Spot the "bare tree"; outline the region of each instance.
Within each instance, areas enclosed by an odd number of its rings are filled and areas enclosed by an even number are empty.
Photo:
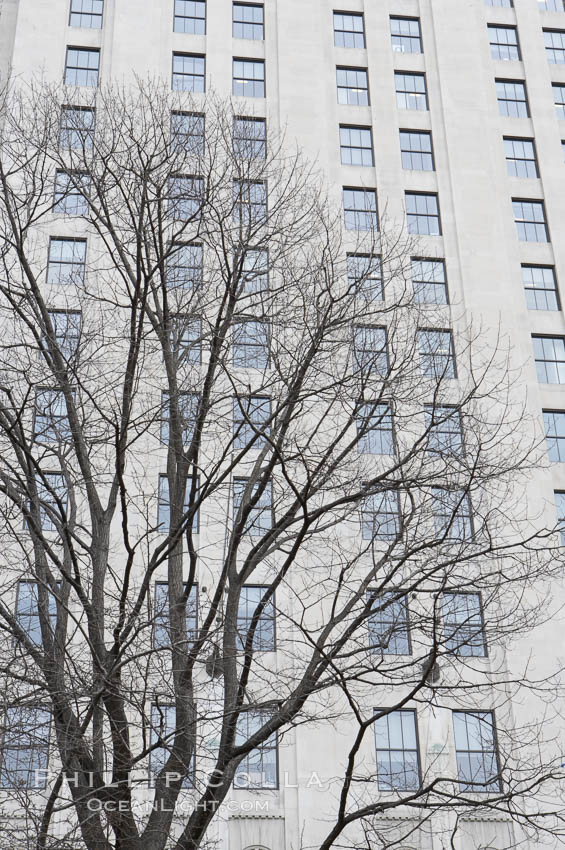
[[[260,119],[240,114],[211,95],[204,103],[145,81],[132,90],[101,88],[92,100],[68,107],[67,92],[42,86],[6,90],[2,103],[0,214],[1,254],[0,430],[2,679],[5,707],[0,783],[6,818],[0,845],[98,850],[192,850],[217,842],[221,806],[238,788],[277,789],[277,748],[304,729],[338,731],[347,743],[302,843],[310,847],[392,847],[441,829],[452,846],[472,815],[506,817],[508,847],[530,834],[561,836],[560,764],[549,696],[557,681],[537,680],[528,658],[508,663],[506,650],[552,613],[548,591],[560,569],[557,533],[523,515],[523,483],[542,455],[524,411],[504,345],[489,329],[475,331],[453,312],[453,333],[437,261],[416,259],[419,247],[403,228],[378,213],[370,189],[346,195],[346,222],[317,170]],[[449,760],[443,715],[455,712],[458,774]],[[418,757],[414,709],[424,713],[433,747]],[[526,698],[542,709],[518,720],[513,712]]]

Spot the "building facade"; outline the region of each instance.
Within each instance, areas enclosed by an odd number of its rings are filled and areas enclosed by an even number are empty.
[[[164,79],[174,89],[234,98],[249,114],[286,134],[320,168],[343,203],[345,224],[376,212],[418,237],[418,263],[433,263],[434,302],[442,312],[444,329],[473,323],[487,341],[503,336],[512,352],[512,366],[521,371],[516,397],[527,394],[525,436],[547,445],[547,463],[532,471],[523,511],[549,529],[565,517],[565,325],[560,290],[565,278],[565,7],[562,0],[337,0],[269,0],[262,3],[233,3],[226,0],[160,0],[141,4],[132,0],[0,0],[0,73],[25,81],[40,75],[47,81],[86,89],[108,81],[133,82],[134,75]],[[348,729],[297,725],[276,745],[262,753],[267,779],[262,789],[243,795],[235,789],[212,834],[224,850],[315,848],[325,835],[335,801],[331,779],[347,757]],[[397,727],[379,731],[374,752],[396,753],[407,772],[434,761],[439,772],[455,772],[465,757],[496,758],[494,720],[479,749],[473,746],[475,718],[489,713],[483,692],[463,709],[417,705],[397,714]],[[383,845],[409,850],[499,850],[516,846],[559,846],[558,834],[528,838],[500,811],[461,814],[447,811],[424,819],[408,807],[381,814]],[[539,627],[531,643],[523,638],[502,655],[490,654],[492,665],[506,665],[510,682],[530,657],[540,681],[555,669],[562,654],[559,617]],[[518,729],[532,706],[518,703],[511,708]],[[268,622],[262,638],[271,641]],[[455,830],[453,846],[445,837]]]

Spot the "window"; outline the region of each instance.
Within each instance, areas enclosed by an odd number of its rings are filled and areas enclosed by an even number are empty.
[[[87,215],[89,210],[88,197],[90,186],[90,176],[82,172],[72,172],[56,171],[53,211],[55,213],[72,216],[80,216]]]
[[[342,165],[370,166],[374,165],[372,138],[372,132],[371,128],[340,125],[340,141],[341,161]]]
[[[233,445],[235,449],[242,449],[248,447],[256,449],[262,448],[265,442],[264,438],[260,434],[268,435],[270,431],[269,424],[271,413],[271,405],[269,397],[259,396],[250,396],[246,397],[236,396],[233,400]]]
[[[159,474],[159,481],[158,504],[158,530],[163,533],[168,534],[170,531],[170,513],[169,482],[166,474]],[[187,514],[189,510],[193,511],[192,520],[192,532],[197,533],[199,529],[199,523],[198,510],[194,508],[195,503],[198,499],[199,480],[197,478],[195,482],[195,491],[191,501],[191,497],[193,485],[193,477],[188,475],[186,483],[185,496],[183,507],[184,514],[181,519],[181,524],[184,530],[189,529],[186,524]]]
[[[496,60],[521,60],[516,27],[510,26],[488,25],[489,37],[491,52],[491,57]]]
[[[544,29],[543,29],[546,54],[549,62],[552,63],[561,64],[565,63],[565,31]]]
[[[415,299],[420,303],[437,304],[448,304],[448,298],[445,265],[444,260],[426,259],[412,259],[412,281]]]
[[[408,607],[406,594],[398,597],[393,591],[373,598],[372,607],[372,612],[368,620],[369,640],[369,649],[378,650],[383,654],[399,655],[404,654],[411,654],[411,645],[410,641]],[[375,595],[370,592],[369,597]]]
[[[101,28],[103,16],[103,0],[71,0],[69,25],[74,27],[93,28]]]
[[[336,12],[334,10],[333,15],[334,37],[334,45],[339,47],[354,48],[365,48],[364,22],[362,14]]]
[[[402,163],[402,168],[411,170],[435,171],[432,147],[432,138],[430,132],[420,131],[412,131],[400,130],[400,143]]]
[[[201,364],[202,337],[202,320],[189,317],[180,313],[171,317],[170,338],[171,349],[180,359],[191,364]]]
[[[169,607],[169,586],[167,582],[158,582],[155,585],[153,632],[153,644],[155,648],[159,649],[171,646]],[[192,583],[186,601],[186,638],[188,642],[194,641],[197,635],[198,621],[198,586]]]
[[[358,447],[360,452],[384,455],[393,455],[395,451],[393,420],[392,410],[387,403],[368,403],[362,406],[357,416],[357,426],[359,438]]]
[[[513,0],[485,0],[485,5],[490,6],[496,7],[500,7],[513,8]]]
[[[268,276],[268,250],[263,250],[247,249],[241,260],[241,281],[244,293],[259,293],[268,290],[269,285]]]
[[[555,491],[554,494],[557,518],[557,522],[559,526],[560,540],[560,545],[565,546],[565,492],[561,491]]]
[[[265,64],[263,60],[240,59],[233,58],[233,77],[232,92],[234,96],[253,97],[257,97],[261,98],[265,97]]]
[[[182,432],[182,441],[184,446],[189,446],[193,439],[200,396],[196,393],[182,391],[178,393],[177,404]],[[163,443],[168,446],[170,438],[170,393],[167,391],[162,391],[160,436]]]
[[[534,141],[530,139],[524,139],[504,137],[504,146],[507,165],[507,169],[509,176],[532,178],[539,177]]]
[[[234,788],[274,789],[278,788],[278,748],[276,731],[244,757],[235,770],[234,781]],[[251,709],[239,715],[235,740],[235,746],[242,746],[270,720],[272,714],[267,710]]]
[[[175,0],[174,7],[174,31],[176,32],[202,35],[206,33],[206,5],[205,0]]]
[[[359,370],[383,376],[388,372],[389,365],[387,347],[387,337],[385,328],[369,326],[356,326],[353,333],[353,356],[355,367]]]
[[[233,30],[232,34],[234,38],[257,40],[264,40],[264,8],[262,4],[233,3]]]
[[[64,442],[69,440],[71,436],[70,424],[68,418],[66,400],[61,390],[44,388],[36,390],[35,404],[34,439],[39,443],[55,443],[60,441]]]
[[[67,47],[64,80],[65,84],[76,86],[98,86],[99,71],[100,51],[96,49]]]
[[[554,101],[556,107],[557,119],[565,119],[565,84],[552,83],[552,86]]]
[[[52,338],[59,350],[62,356],[67,360],[76,357],[78,350],[80,341],[82,324],[82,315],[80,311],[49,310],[49,318],[52,326],[53,334]]]
[[[345,228],[349,230],[358,230],[363,231],[378,230],[378,220],[376,191],[373,189],[364,189],[344,187],[343,192],[344,214],[344,220]]]
[[[247,369],[266,369],[269,365],[270,342],[269,337],[269,326],[266,322],[254,320],[243,320],[235,323],[233,330],[232,362],[235,367]]]
[[[195,176],[176,175],[169,178],[168,212],[172,219],[186,221],[200,217],[204,198],[204,182],[203,178]]]
[[[453,346],[452,333],[448,330],[420,329],[417,333],[421,372],[425,375],[436,378],[456,378],[456,367]]]
[[[42,636],[40,622],[38,586],[36,580],[22,580],[18,582],[15,616],[19,626],[31,642],[38,646],[42,646]],[[56,597],[48,592],[48,616],[51,629],[54,632],[56,626],[57,608]]]
[[[264,181],[234,180],[233,185],[234,207],[234,222],[242,227],[255,227],[265,223],[267,218],[267,187]]]
[[[548,242],[549,238],[543,201],[523,200],[513,199],[512,203],[518,238],[520,241],[535,242]]]
[[[65,522],[67,506],[67,490],[64,477],[61,473],[44,473],[36,479],[37,492],[40,505],[40,522],[42,531],[53,532],[58,530],[57,523],[61,524]]]
[[[184,288],[189,289],[198,288],[203,282],[203,246],[196,244],[172,243],[171,252],[167,260],[166,271],[166,284],[168,288]]]
[[[381,257],[377,255],[367,254],[347,254],[347,264],[348,286],[356,293],[370,302],[384,299],[383,285],[382,268]]]
[[[254,626],[254,630],[252,647],[254,652],[263,651],[275,651],[275,612],[272,593],[266,598],[270,588],[266,586],[260,586],[244,585],[241,590],[238,606],[237,621],[237,644],[239,650],[244,650],[248,634],[251,628],[253,619],[258,611],[259,606],[263,604],[262,609]]]
[[[495,83],[500,115],[511,117],[529,117],[529,110],[525,82],[519,81],[496,79]]]
[[[198,156],[204,154],[205,142],[205,116],[200,113],[173,111],[171,115],[171,144],[174,149],[179,150],[183,150],[192,155]]]
[[[424,407],[425,425],[427,436],[427,449],[428,453],[447,457],[462,456],[464,452],[464,448],[461,417],[459,409],[455,407],[435,405],[431,404]]]
[[[391,17],[390,20],[392,47],[394,51],[406,53],[422,53],[422,43],[419,19],[413,18]]]
[[[77,285],[81,287],[84,283],[86,254],[86,239],[51,238],[49,245],[47,275],[46,279],[49,284]]]
[[[397,104],[398,108],[424,111],[428,109],[427,93],[425,75],[421,73],[413,73],[395,72],[395,84]]]
[[[235,155],[244,159],[250,159],[255,158],[262,159],[266,159],[266,120],[261,118],[234,117],[233,126],[233,150]]]
[[[375,724],[376,757],[377,767],[377,786],[380,791],[402,791],[417,790],[420,784],[420,775],[415,712],[411,710],[400,710],[390,712],[376,719]]]
[[[557,11],[561,12],[565,11],[565,6],[563,0],[538,0],[538,4],[541,11]]]
[[[444,646],[450,653],[461,656],[485,657],[486,649],[481,598],[479,593],[455,593],[447,592],[442,595],[441,606],[441,614]]]
[[[152,704],[151,709],[151,745],[155,748],[151,750],[150,757],[149,775],[153,782],[163,769],[169,757],[174,742],[176,730],[176,709],[174,705]],[[182,760],[182,755],[177,753],[181,761],[181,767],[175,766],[175,772],[187,773],[182,783],[182,787],[191,789],[194,785],[195,757],[193,750],[185,764]],[[155,747],[158,742],[159,746]]]
[[[50,714],[46,709],[27,706],[8,707],[4,718],[0,768],[0,787],[7,788],[14,787],[25,788],[45,788],[45,772],[47,768],[50,724]]]
[[[565,462],[565,411],[551,411],[545,410],[543,413],[547,448],[549,460],[553,462]]]
[[[412,234],[429,235],[441,235],[441,225],[437,194],[432,194],[409,192],[405,192],[408,233]]]
[[[173,53],[172,90],[178,90],[196,92],[205,92],[205,56],[197,54],[179,53]]]
[[[565,384],[565,337],[553,337],[532,335],[532,340],[538,381],[541,383]]]
[[[458,777],[460,790],[467,792],[471,791],[480,792],[499,791],[501,786],[496,748],[494,717],[492,712],[464,711],[453,711],[453,721]]]
[[[434,518],[435,532],[438,538],[448,541],[462,542],[472,540],[474,534],[470,498],[463,490],[449,490],[445,488],[435,487],[432,490],[432,507]]]
[[[95,121],[95,111],[93,108],[69,106],[64,106],[61,111],[61,118],[59,144],[61,148],[75,149],[87,151],[92,149],[94,137]]]
[[[399,535],[401,529],[399,499],[397,491],[385,491],[385,492],[368,495],[362,505],[361,513],[362,535],[363,539],[372,539],[380,541],[395,541]]]
[[[273,518],[272,484],[268,481],[255,503],[250,507],[251,500],[257,498],[259,486],[257,483],[246,493],[249,483],[249,478],[233,478],[233,519],[236,524],[239,511],[243,506],[246,516],[243,532],[253,536],[260,536],[272,528]]]
[[[561,141],[561,145],[563,158],[564,162],[565,160],[565,140],[563,140]]]
[[[368,79],[367,70],[363,68],[345,67],[336,67],[337,94],[338,103],[348,105],[369,105],[369,100]]]
[[[522,265],[522,276],[528,309],[537,310],[549,310],[551,311],[560,309],[554,267],[550,266],[544,266]]]

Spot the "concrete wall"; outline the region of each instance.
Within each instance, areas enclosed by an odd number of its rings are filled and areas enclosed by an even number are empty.
[[[511,345],[516,365],[524,364],[522,387],[542,434],[542,408],[565,408],[565,393],[562,387],[537,384],[530,334],[565,334],[563,312],[527,311],[519,263],[556,265],[557,280],[565,285],[565,166],[560,140],[565,137],[565,123],[557,121],[550,82],[565,82],[565,67],[547,63],[541,26],[565,28],[565,14],[538,11],[537,0],[515,0],[515,10],[490,7],[480,0],[340,0],[334,5],[341,11],[364,12],[367,46],[365,50],[333,47],[332,0],[266,0],[266,42],[231,40],[231,1],[209,0],[206,37],[173,33],[172,0],[106,0],[103,31],[68,28],[68,0],[0,0],[0,72],[10,63],[12,34],[14,74],[44,73],[49,80],[62,81],[66,46],[100,46],[102,79],[130,79],[133,73],[170,79],[172,51],[177,50],[207,54],[207,89],[230,96],[232,56],[266,58],[267,100],[250,101],[247,108],[285,129],[310,158],[316,159],[338,192],[343,185],[377,187],[380,207],[394,221],[403,221],[404,190],[438,192],[444,236],[423,238],[421,255],[445,257],[452,307],[444,307],[446,325],[482,324],[484,339],[493,339],[500,324]],[[302,830],[307,825],[307,845],[324,833],[323,810],[331,800],[331,790],[306,787],[312,770],[331,777],[343,760],[349,730],[303,727],[290,734],[281,748],[281,775],[287,774],[286,788],[270,793],[245,796],[270,799],[270,814],[227,815],[218,832],[228,850],[259,846],[272,849],[298,847]],[[544,199],[552,241],[548,244],[521,243],[517,240],[510,198]],[[346,167],[340,164],[339,123],[373,126],[375,168]],[[402,128],[432,130],[436,172],[403,171],[401,164],[398,130]],[[535,138],[540,172],[539,180],[507,177],[502,136]],[[548,526],[554,522],[553,490],[565,488],[565,470],[556,463],[535,475],[523,509],[535,514],[545,510]],[[371,104],[365,108],[337,104],[335,65],[368,67]],[[429,112],[397,110],[394,88],[394,70],[426,72]],[[507,118],[499,116],[494,78],[526,80],[532,118]],[[390,14],[421,18],[424,55],[395,53],[391,48],[389,22]],[[522,62],[493,62],[487,37],[487,22],[518,25]],[[512,840],[510,827],[503,822],[467,822],[463,847],[504,846]],[[437,717],[428,709],[419,712],[422,759],[435,757],[437,738],[450,741],[448,712]],[[533,648],[543,674],[543,646],[556,646],[554,625],[539,633],[534,647],[514,646],[507,659],[511,670]],[[428,832],[407,842],[405,847],[436,848],[433,835]],[[515,706],[516,718],[527,715],[528,706]],[[445,763],[453,769],[454,755],[450,744]]]

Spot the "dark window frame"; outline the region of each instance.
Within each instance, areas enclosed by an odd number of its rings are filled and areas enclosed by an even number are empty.
[[[348,49],[366,49],[366,43],[364,13],[360,12],[333,10],[332,14],[334,39],[334,46],[341,47]],[[360,19],[361,23],[361,30],[356,30],[336,29],[336,16],[341,16],[347,18]],[[361,36],[362,44],[346,44],[345,42],[348,40],[347,35],[352,35],[351,41],[357,41],[357,36]],[[343,35],[341,39],[337,36]],[[342,24],[345,25],[345,20]],[[341,41],[344,43],[339,43]]]
[[[449,654],[457,657],[474,658],[489,658],[488,645],[485,632],[484,608],[481,593],[477,591],[446,590],[442,593],[440,610],[442,629],[442,639]],[[478,601],[476,611],[480,624],[480,628],[466,640],[457,637],[457,631],[473,628],[473,624],[468,620],[460,622],[455,618],[448,620],[444,612],[444,602],[446,596],[455,597],[455,596],[476,597]],[[468,647],[472,649],[478,648],[478,639],[480,639],[480,652],[473,651],[469,652],[461,651]],[[456,641],[456,646],[452,648],[447,647],[449,640]],[[451,627],[451,633],[446,631]]]
[[[252,651],[254,655],[259,652],[275,652],[277,648],[276,613],[276,594],[272,592],[265,604],[256,624],[253,639]],[[265,593],[262,594],[260,600],[256,603],[250,616],[248,615],[249,605],[253,606],[254,602],[248,599],[242,600],[242,594],[244,590],[251,590],[266,591],[270,590],[270,585],[250,584],[245,584],[241,587],[236,618],[236,641],[239,652],[243,652],[249,631],[256,609],[263,601]],[[271,624],[269,629],[272,633],[272,641],[267,647],[262,644],[261,626],[266,623]],[[241,614],[243,600],[246,604],[245,614]],[[255,646],[257,640],[261,645]],[[241,625],[247,623],[247,626]]]
[[[495,87],[498,106],[500,115],[504,117],[530,117],[530,111],[527,85],[525,80],[501,78],[495,78]],[[516,87],[521,87],[523,98],[516,98]],[[507,95],[510,93],[507,88],[511,86],[515,88],[511,93],[515,96],[510,99]],[[501,97],[500,87],[504,87],[504,92],[505,97]],[[514,104],[514,108],[510,108],[508,104]]]
[[[196,15],[182,14],[180,10],[185,0],[174,0],[173,17],[173,31],[182,34],[206,35],[207,25],[207,5],[206,0],[192,0],[195,4],[195,11],[203,11],[204,15]],[[177,27],[177,22],[184,22],[182,26]],[[195,22],[188,26],[187,21]],[[204,23],[198,25],[199,20]],[[203,9],[196,8],[203,7]]]
[[[206,90],[206,54],[181,51],[173,51],[172,58],[172,70],[171,85],[172,91],[186,91],[194,93],[204,93]],[[184,59],[194,60],[198,60],[198,63],[195,62],[191,71],[186,71]],[[175,68],[176,60],[182,60],[182,68]]]
[[[48,254],[46,274],[46,284],[57,286],[76,285],[84,285],[86,270],[87,238],[77,237],[70,237],[50,236],[48,248]],[[52,246],[56,243],[75,243],[84,245],[83,260],[79,262],[74,260],[69,261],[65,259],[52,259]],[[62,280],[52,280],[50,273],[53,266],[62,266],[81,267],[82,271],[78,274],[76,283]],[[74,270],[71,274],[73,278],[75,274]]]
[[[491,710],[484,711],[483,710],[454,710],[452,715],[489,715],[491,719],[490,725],[492,733],[493,750],[476,750],[458,749],[457,746],[455,730],[455,723],[453,726],[454,742],[457,765],[457,780],[460,790],[469,793],[499,793],[502,789],[502,780],[495,711]],[[469,786],[469,779],[463,781],[460,779],[459,762],[459,753],[469,755],[472,753],[481,753],[481,755],[492,753],[496,767],[496,772],[494,782],[496,786],[495,788]]]
[[[377,788],[381,792],[395,793],[399,791],[416,791],[422,786],[422,772],[420,740],[418,725],[418,715],[416,709],[408,709],[404,708],[391,711],[384,707],[374,709],[375,713],[379,712],[383,713],[381,717],[375,719],[375,723],[380,720],[386,720],[387,726],[387,735],[390,736],[389,722],[388,717],[394,714],[411,714],[413,718],[413,724],[415,743],[415,749],[407,748],[403,747],[400,751],[390,748],[377,747],[377,729],[375,725],[375,744],[377,767],[376,778]],[[390,753],[395,752],[410,753],[414,751],[416,755],[417,775],[417,785],[401,787],[387,785],[387,787],[382,787],[379,781],[378,764],[378,755],[379,751],[389,754],[390,760]]]
[[[448,283],[447,276],[446,263],[444,258],[413,256],[411,259],[411,277],[415,298],[418,303],[429,304],[441,304],[446,305],[450,304]],[[432,264],[441,268],[443,280],[436,280],[434,276],[427,279],[415,277],[415,264]],[[434,293],[436,288],[443,288],[445,299],[431,299],[419,297],[419,293],[424,293],[429,289],[433,289]]]
[[[559,293],[559,288],[556,274],[555,265],[521,263],[522,281],[526,295],[527,309],[545,310],[551,312],[561,310],[561,301]],[[532,273],[530,281],[526,281],[524,273],[528,270],[534,272],[535,269],[545,272],[550,270],[553,284],[553,288],[542,286],[535,286],[535,275]],[[537,306],[537,293],[542,293],[545,300],[546,307]],[[555,301],[555,306],[551,307],[547,306],[549,302],[548,297],[545,293],[554,293]],[[534,293],[531,303],[528,296],[528,292]],[[526,283],[533,284],[527,287]],[[532,302],[535,306],[530,306]]]
[[[104,0],[94,0],[94,3],[100,3],[101,12],[93,11],[94,4],[90,11],[86,11],[82,8],[83,0],[71,0],[70,4],[68,25],[71,27],[95,29],[100,29],[103,27],[104,5]],[[80,5],[81,9],[74,9],[74,5]],[[88,19],[88,23],[83,23],[83,18]],[[72,20],[75,15],[79,20]]]
[[[363,106],[371,106],[369,83],[368,68],[361,66],[354,66],[336,65],[336,78],[337,100],[338,104],[342,105]],[[355,73],[355,86],[350,78],[351,73]],[[359,74],[363,75],[359,80],[358,76]],[[358,84],[364,82],[364,85]]]
[[[489,44],[491,52],[491,58],[495,61],[521,61],[522,55],[519,40],[517,25],[511,25],[492,23],[487,25],[489,37]],[[501,32],[513,33],[515,40],[498,41]],[[496,40],[492,39],[496,32]]]
[[[245,2],[238,0],[232,1],[232,38],[257,41],[264,41],[265,37],[265,12],[263,3]],[[249,21],[242,19],[236,19],[236,8],[249,8],[261,10],[262,13],[260,21]],[[236,27],[241,27],[241,32],[245,33],[251,27],[250,31],[254,33],[258,31],[261,35],[253,35],[237,34]]]
[[[98,86],[100,75],[100,68],[101,52],[100,48],[93,48],[82,46],[68,45],[66,49],[64,72],[64,84],[79,87],[90,87],[94,88]],[[97,62],[96,66],[91,68],[89,64],[83,65],[80,64],[74,65],[69,64],[70,55],[73,51],[77,51],[77,63],[79,58],[78,54],[83,54],[89,57],[97,56]],[[84,73],[86,82],[76,82],[80,72]],[[69,75],[74,77],[74,81],[68,79]]]
[[[419,17],[400,15],[390,15],[390,22],[389,26],[393,51],[413,55],[424,54],[424,49],[422,35],[421,21]],[[399,22],[404,21],[417,24],[417,36],[410,33],[393,32],[393,22]],[[405,50],[404,46],[405,42],[410,49]],[[412,49],[417,43],[417,49]]]
[[[503,141],[508,175],[514,177],[532,179],[541,177],[540,176],[535,138],[508,136],[503,136]],[[515,149],[515,143],[519,143],[523,146],[527,145],[531,145],[532,157],[527,157],[524,150],[524,156],[517,156],[521,152]],[[525,164],[525,170],[527,173],[521,175],[519,166],[520,162]],[[508,155],[507,143],[512,143],[512,156]],[[530,170],[530,164],[533,164],[534,174],[528,173]],[[509,167],[511,163],[514,164],[514,168]]]
[[[266,63],[264,59],[259,59],[244,57],[233,57],[232,62],[232,95],[236,97],[266,98]],[[236,76],[236,63],[242,63],[242,72],[241,76]],[[247,88],[251,84],[252,94],[247,90],[238,91],[238,87]],[[255,77],[255,69],[262,69],[262,76]],[[253,70],[253,76],[244,76],[251,70]],[[253,66],[252,69],[246,66]]]
[[[397,108],[415,111],[429,111],[429,103],[426,73],[409,71],[396,70],[394,73],[396,100]],[[410,78],[423,81],[423,89],[419,89],[399,88],[400,78]],[[399,103],[399,96],[402,96],[403,103]],[[418,105],[409,105],[411,101]],[[404,81],[403,85],[407,85]],[[423,103],[423,106],[419,105]]]
[[[370,589],[367,593],[367,600],[371,605],[370,611],[367,621],[367,625],[369,636],[369,652],[379,653],[385,656],[393,655],[411,656],[413,652],[410,618],[409,598],[406,592],[398,590],[378,594]],[[371,636],[378,634],[380,629],[380,639],[374,643]],[[399,642],[406,646],[405,651],[398,651]],[[387,610],[394,609],[398,610],[399,616],[392,612],[387,616]],[[387,602],[387,596],[394,597]]]

